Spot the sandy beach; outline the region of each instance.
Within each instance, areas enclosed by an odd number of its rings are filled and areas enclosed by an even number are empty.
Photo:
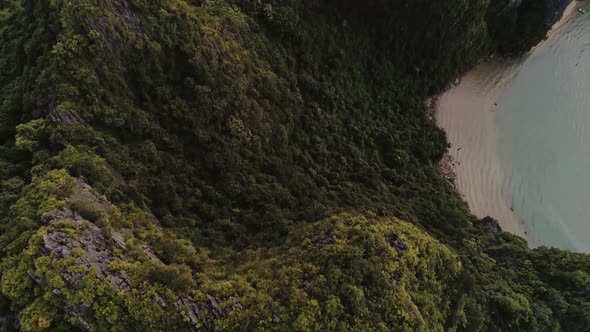
[[[479,65],[462,78],[460,84],[451,88],[438,98],[436,115],[438,124],[446,131],[451,147],[448,154],[453,161],[456,187],[468,203],[473,213],[479,217],[491,216],[499,220],[503,229],[512,233],[525,237],[526,228],[521,220],[512,210],[506,191],[506,180],[509,174],[505,174],[505,168],[499,161],[497,142],[498,138],[495,126],[494,114],[497,110],[497,98],[505,81],[510,78],[504,75],[503,65],[495,62],[490,62]]]
[[[504,230],[525,238],[532,247],[541,244],[531,231],[532,224],[526,221],[515,208],[516,193],[512,193],[512,184],[519,181],[519,174],[515,174],[509,160],[503,158],[500,143],[503,137],[497,126],[498,116],[502,116],[502,95],[507,85],[518,75],[523,59],[509,60],[492,60],[477,66],[460,79],[460,83],[436,98],[436,122],[446,131],[451,147],[444,165],[445,172],[454,177],[454,183],[469,205],[473,213],[479,217],[491,216],[498,219]],[[580,3],[573,0],[565,11],[561,19],[554,25],[548,37],[549,41],[577,9]],[[533,49],[528,56],[532,56],[547,46],[546,40]]]

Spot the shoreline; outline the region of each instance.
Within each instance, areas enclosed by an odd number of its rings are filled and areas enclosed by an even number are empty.
[[[516,212],[513,205],[514,196],[506,182],[510,176],[500,164],[499,150],[494,138],[497,134],[493,127],[494,118],[493,114],[498,106],[497,100],[502,92],[502,88],[511,78],[509,64],[499,60],[492,54],[456,80],[444,91],[427,99],[428,116],[447,133],[451,146],[439,164],[439,170],[453,185],[457,191],[468,204],[472,213],[479,218],[489,216],[498,219],[503,230],[524,238],[531,247],[539,246],[539,242],[531,233],[529,226]],[[461,127],[474,112],[457,112],[461,107],[468,109],[492,110],[482,115],[487,123],[482,125],[478,134],[485,137],[468,137]],[[567,6],[559,19],[548,32],[546,39],[531,49],[525,56],[529,56],[543,47],[576,11],[579,6],[579,1],[573,0]],[[476,80],[487,76],[495,83],[480,92],[474,88]],[[483,174],[482,170],[487,170],[488,174]]]
[[[492,61],[479,64],[463,76],[460,84],[453,86],[436,98],[436,124],[446,132],[450,147],[439,164],[440,172],[451,181],[457,191],[467,203],[473,215],[480,219],[489,216],[498,220],[503,230],[524,238],[532,245],[535,241],[529,237],[527,228],[513,208],[505,182],[509,177],[502,163],[498,143],[499,138],[495,125],[495,113],[498,107],[497,102],[502,89],[511,77],[502,62]],[[482,79],[490,79],[489,86],[480,84]]]

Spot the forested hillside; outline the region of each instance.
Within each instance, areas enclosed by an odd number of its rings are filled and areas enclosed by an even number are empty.
[[[0,0],[0,331],[193,331],[448,331],[587,331],[590,324],[590,256],[553,249],[529,249],[523,239],[501,232],[495,219],[477,220],[437,167],[447,148],[445,133],[430,118],[425,100],[490,53],[521,54],[541,40],[557,17],[550,16],[555,1],[469,0],[76,0]]]

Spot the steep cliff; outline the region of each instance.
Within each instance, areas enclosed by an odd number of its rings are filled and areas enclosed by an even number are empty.
[[[547,248],[530,250],[522,239],[502,232],[494,219],[477,220],[436,166],[448,147],[445,135],[427,115],[425,99],[493,51],[522,51],[547,34],[547,7],[528,2],[474,0],[410,1],[228,0],[224,1],[144,0],[3,0],[0,9],[0,329],[124,331],[195,330],[336,330],[552,330],[583,331],[590,323],[590,257]]]

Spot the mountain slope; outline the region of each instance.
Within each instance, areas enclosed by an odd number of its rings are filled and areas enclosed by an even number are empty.
[[[476,220],[437,165],[447,148],[446,136],[429,117],[424,100],[492,51],[519,52],[533,45],[547,30],[545,7],[486,1],[313,1],[55,0],[51,1],[7,0],[0,2],[0,181],[0,327],[5,330],[204,330],[552,330],[583,331],[589,323],[590,263],[588,256],[545,248],[530,250],[522,239],[499,231],[495,220]],[[530,35],[515,33],[531,16]]]

